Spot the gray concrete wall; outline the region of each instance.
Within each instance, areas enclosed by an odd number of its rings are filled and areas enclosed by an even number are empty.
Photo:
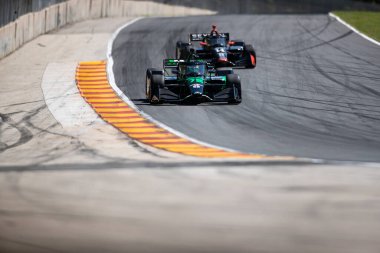
[[[49,6],[63,2],[68,0],[0,0],[0,27],[5,25],[16,20],[20,17],[31,12],[39,11]]]
[[[215,14],[216,12],[203,8],[177,5],[173,5],[152,1],[139,1],[117,0],[71,0],[66,2],[51,6],[40,11],[27,14],[19,18],[14,22],[0,28],[0,59],[8,55],[30,40],[44,34],[59,28],[65,25],[83,20],[107,17],[134,16],[171,16],[200,15]]]

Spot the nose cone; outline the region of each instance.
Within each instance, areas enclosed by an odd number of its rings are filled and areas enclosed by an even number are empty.
[[[202,96],[203,95],[204,83],[204,78],[202,77],[188,77],[186,81],[190,91],[191,96],[192,95],[198,95]]]
[[[192,95],[197,96],[201,96],[203,95],[203,91],[204,85],[199,83],[194,83],[190,85],[190,90]]]

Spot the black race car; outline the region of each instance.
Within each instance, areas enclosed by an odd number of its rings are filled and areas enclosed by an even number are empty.
[[[204,60],[189,60],[165,59],[163,62],[163,70],[155,69],[151,68],[146,71],[146,99],[152,104],[156,104],[166,102],[187,102],[193,104],[198,104],[204,102],[227,102],[233,104],[238,104],[242,102],[241,93],[241,88],[240,77],[232,72],[234,71],[230,68],[215,69]]]
[[[176,47],[176,58],[186,60],[191,54],[195,53],[199,58],[207,61],[217,67],[237,67],[256,68],[256,54],[252,45],[248,44],[241,40],[230,40],[230,36],[229,33],[221,33],[217,35],[212,35],[208,33],[201,33],[199,34],[190,34],[188,43],[180,41],[177,42]],[[199,42],[199,47],[195,47],[193,42]]]

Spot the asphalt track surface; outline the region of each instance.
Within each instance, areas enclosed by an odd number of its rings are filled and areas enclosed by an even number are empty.
[[[138,21],[122,30],[114,42],[112,54],[115,62],[114,69],[116,83],[127,96],[142,110],[163,123],[193,138],[212,144],[245,152],[262,153],[272,155],[290,155],[315,158],[352,161],[380,161],[380,47],[375,45],[359,36],[327,15],[281,15],[275,16],[257,15],[231,16],[205,16],[178,18],[149,18]],[[161,68],[163,58],[174,57],[176,40],[186,40],[190,32],[207,32],[213,22],[219,25],[219,31],[230,32],[232,38],[253,42],[258,58],[258,67],[253,70],[235,70],[242,78],[243,102],[239,105],[218,105],[210,103],[194,106],[166,104],[157,106],[148,105],[145,99],[145,70],[150,67]]]

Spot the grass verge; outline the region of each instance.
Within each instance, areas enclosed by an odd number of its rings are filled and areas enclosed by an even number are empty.
[[[361,32],[374,39],[380,42],[380,12],[362,11],[334,11],[333,13],[337,16],[339,17]]]

